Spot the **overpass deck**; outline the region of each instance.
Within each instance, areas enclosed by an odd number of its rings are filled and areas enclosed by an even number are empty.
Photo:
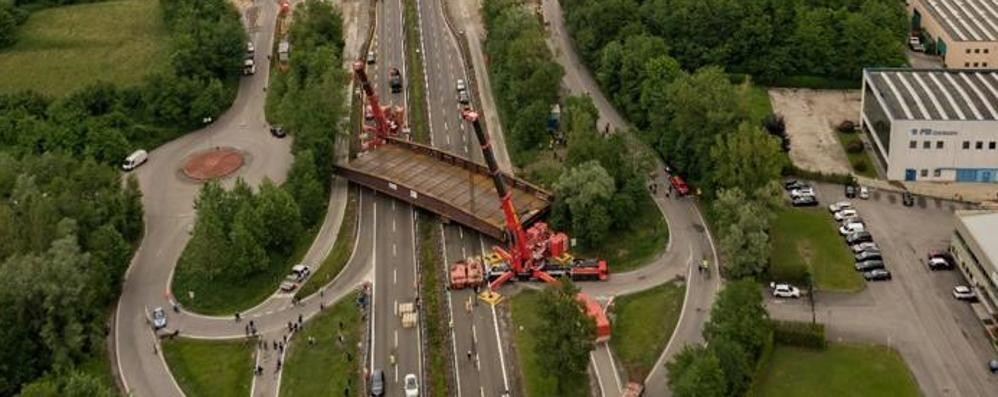
[[[336,173],[351,181],[408,202],[470,227],[499,240],[505,240],[505,223],[499,200],[487,168],[466,158],[438,150],[431,147],[392,138],[384,145],[364,153],[344,164],[335,166]],[[548,211],[553,197],[550,193],[521,179],[504,174],[507,183],[511,188],[514,203],[524,224],[530,224]]]

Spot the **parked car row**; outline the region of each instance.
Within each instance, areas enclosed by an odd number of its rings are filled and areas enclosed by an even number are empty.
[[[866,229],[866,225],[850,201],[839,201],[828,206],[829,211],[838,223],[840,235],[844,236],[845,240],[854,256],[855,263],[854,267],[855,271],[863,272],[864,279],[871,281],[891,280],[892,274],[887,269],[879,246],[873,241],[873,237]]]
[[[819,203],[814,188],[806,183],[793,179],[784,180],[784,188],[789,192],[791,205],[795,207],[810,206],[817,206]]]

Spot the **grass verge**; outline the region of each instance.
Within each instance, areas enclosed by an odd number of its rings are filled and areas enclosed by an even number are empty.
[[[613,238],[605,239],[598,248],[577,251],[580,257],[597,257],[606,259],[612,272],[622,272],[635,269],[648,264],[661,252],[665,250],[669,236],[669,231],[663,216],[650,195],[641,195],[638,213],[643,215],[632,220],[632,229],[617,233]]]
[[[429,218],[426,213],[420,213],[418,225],[419,247],[420,285],[421,309],[429,348],[424,351],[427,367],[424,372],[429,378],[427,382],[429,395],[442,397],[450,395],[449,391],[451,386],[449,382],[447,360],[450,352],[444,320],[444,303],[441,299],[443,288],[440,284],[440,277],[443,273],[443,265],[439,248],[441,246],[439,229],[440,225],[436,217]]]
[[[625,369],[628,378],[632,380],[643,380],[647,375],[664,349],[676,326],[683,303],[685,288],[685,284],[681,282],[672,282],[634,294],[622,296],[616,299],[614,305],[615,318],[613,324],[611,344]]]
[[[541,368],[536,360],[537,354],[543,354],[544,346],[537,346],[535,335],[541,323],[550,320],[541,317],[538,313],[541,295],[539,291],[525,290],[509,299],[518,364],[527,396],[556,396],[555,384],[551,381],[558,375],[556,368]],[[573,383],[578,389],[568,395],[579,396],[588,395],[588,382],[584,381]]]
[[[342,223],[333,247],[323,262],[318,268],[312,277],[300,288],[296,294],[300,299],[312,294],[322,288],[336,277],[342,269],[346,265],[354,250],[356,239],[358,211],[358,190],[350,189]]]
[[[822,290],[841,291],[857,291],[864,286],[863,279],[854,271],[851,253],[837,232],[835,223],[826,211],[821,207],[812,209],[783,208],[777,212],[776,219],[772,225],[771,239],[773,246],[770,272],[774,279],[801,282],[806,270],[810,269],[815,285]]]
[[[316,237],[321,226],[321,222],[302,233],[295,242],[293,252],[288,258],[272,255],[270,259],[271,265],[261,272],[244,279],[234,280],[223,277],[209,280],[192,273],[188,266],[183,266],[183,260],[178,263],[171,288],[174,295],[186,309],[205,315],[230,315],[238,311],[246,310],[259,303],[274,293],[283,278],[289,273],[292,266],[300,262]],[[326,209],[323,209],[320,219],[324,218]],[[194,297],[190,298],[189,291],[194,291]]]
[[[193,396],[232,397],[249,395],[251,387],[254,361],[253,353],[255,339],[232,341],[210,341],[179,338],[175,340],[164,340],[162,344],[163,353],[175,379],[186,395]]]
[[[747,82],[742,85],[744,92],[745,108],[753,122],[761,123],[766,116],[773,112],[772,106],[768,94],[768,87],[755,85]]]
[[[919,396],[918,387],[900,355],[895,351],[883,346],[871,345],[833,344],[823,351],[777,345],[767,368],[755,385],[755,389],[747,395],[760,397],[773,396],[787,397],[858,396]]]
[[[866,149],[858,153],[850,153],[847,149],[852,142],[859,142],[859,144],[863,144],[860,133],[859,132],[851,133],[845,133],[836,131],[835,133],[840,143],[845,151],[852,170],[857,174],[874,179],[878,178],[877,172]]]
[[[424,72],[422,59],[419,30],[417,22],[418,14],[416,8],[415,1],[404,1],[404,24],[406,47],[406,61],[408,76],[407,88],[409,96],[408,104],[409,122],[414,141],[421,143],[428,144],[430,139],[430,135],[428,127],[424,79]]]
[[[152,0],[116,0],[49,8],[33,12],[27,21],[17,31],[17,42],[11,47],[0,52],[0,92],[13,92],[31,89],[47,95],[60,96],[76,90],[99,80],[109,81],[124,86],[137,84],[148,74],[169,69],[168,49],[169,37],[163,19],[160,2]]]
[[[313,319],[294,337],[295,341],[288,350],[280,388],[280,396],[306,396],[341,395],[360,396],[363,390],[362,361],[359,349],[363,328],[360,309],[355,305],[359,293],[355,292],[345,297]],[[310,337],[315,339],[315,344],[311,345],[307,342]],[[343,343],[338,342],[338,337],[341,333],[344,339]],[[349,393],[340,393],[349,388]]]

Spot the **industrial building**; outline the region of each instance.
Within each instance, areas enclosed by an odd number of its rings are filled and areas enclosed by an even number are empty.
[[[975,211],[956,211],[957,222],[952,238],[950,250],[953,255],[957,265],[978,297],[978,302],[972,304],[975,312],[986,328],[990,337],[994,340],[998,335],[998,211],[973,210]]]
[[[913,32],[920,32],[923,37],[928,51],[942,56],[945,66],[949,68],[967,68],[984,69],[998,67],[998,0],[910,0],[908,6]]]
[[[860,121],[863,130],[868,133],[875,153],[889,180],[926,181],[998,182],[998,70],[888,69],[865,69],[863,75]]]

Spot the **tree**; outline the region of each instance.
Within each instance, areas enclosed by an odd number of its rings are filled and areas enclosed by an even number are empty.
[[[114,395],[111,390],[104,386],[99,379],[89,374],[78,371],[56,374],[42,378],[25,386],[22,390],[20,396],[23,397],[110,397]]]
[[[706,347],[700,344],[695,344],[691,345],[685,345],[682,350],[666,363],[667,373],[668,378],[667,382],[671,389],[675,389],[679,381],[695,361],[706,353]]]
[[[726,395],[743,395],[750,384],[753,376],[754,360],[748,355],[743,347],[739,344],[723,337],[719,337],[712,340],[710,345],[710,349],[718,359],[722,370],[724,374]]]
[[[651,131],[662,131],[667,127],[669,118],[666,111],[669,105],[669,99],[667,95],[667,91],[670,84],[684,75],[679,63],[673,58],[663,54],[655,57],[647,61],[644,66],[644,78],[641,84],[641,92],[639,101],[641,106],[641,111],[647,114],[648,123],[647,128]]]
[[[707,350],[704,354],[693,359],[689,366],[677,380],[672,388],[676,397],[721,397],[731,395],[726,393],[726,386],[725,375],[721,367],[720,360],[715,356],[711,350]]]
[[[298,206],[301,217],[306,226],[311,226],[320,220],[320,216],[327,201],[324,185],[316,169],[313,155],[311,150],[305,150],[298,153],[289,173],[285,187],[291,194]]]
[[[259,241],[270,252],[290,253],[297,238],[301,231],[301,215],[299,208],[291,194],[273,184],[269,179],[265,179],[260,188],[257,200],[257,218],[261,223]]]
[[[5,4],[0,4],[0,48],[6,47],[12,45],[16,40],[16,35],[17,21],[13,13],[12,6]]]
[[[768,264],[771,250],[768,233],[771,211],[758,202],[746,199],[744,194],[737,188],[720,191],[714,205],[714,209],[719,227],[719,239],[718,244],[725,259],[728,275],[734,278],[749,277],[761,274]]]
[[[127,177],[125,186],[121,193],[122,199],[121,217],[122,221],[118,228],[123,236],[129,241],[134,242],[141,236],[144,222],[143,220],[144,212],[142,205],[141,198],[142,194],[136,176],[133,174]]]
[[[537,309],[539,317],[545,319],[538,326],[534,333],[537,337],[537,346],[543,346],[545,353],[537,356],[541,368],[556,371],[557,375],[550,377],[555,380],[557,396],[571,396],[578,392],[578,379],[585,379],[589,360],[589,353],[593,348],[596,334],[594,321],[585,312],[583,307],[576,297],[579,291],[571,281],[566,279],[560,286],[550,286],[542,292]]]
[[[757,358],[771,333],[771,327],[768,314],[763,305],[763,300],[759,286],[753,280],[743,279],[728,283],[726,287],[721,291],[711,310],[710,320],[704,325],[704,336],[711,345],[715,339],[724,339],[737,344],[743,348],[748,356],[753,359]]]
[[[554,224],[560,229],[568,229],[586,245],[598,244],[606,236],[612,221],[609,216],[609,208],[610,200],[615,191],[614,181],[597,161],[589,161],[564,172],[555,185],[556,199]],[[571,224],[570,228],[563,227]]]
[[[759,128],[744,121],[735,133],[717,137],[713,146],[710,150],[710,159],[714,166],[711,175],[712,184],[714,188],[738,188],[746,192],[753,192],[764,186],[771,181],[778,179],[785,162],[777,140]]]
[[[255,211],[251,203],[247,202],[242,202],[234,217],[229,235],[230,249],[233,255],[230,259],[230,263],[226,266],[227,274],[235,277],[251,275],[257,273],[268,266],[267,253],[262,242],[262,238],[265,233],[263,223]]]

